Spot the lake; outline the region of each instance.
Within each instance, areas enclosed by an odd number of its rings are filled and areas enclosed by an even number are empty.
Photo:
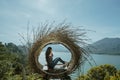
[[[91,66],[87,60],[81,67],[82,71],[82,73],[86,73],[91,67],[98,65],[105,64],[109,64],[113,65],[118,69],[120,69],[120,61],[119,63],[120,59],[120,55],[103,55],[95,54],[91,54],[89,58],[88,59],[92,65]],[[69,52],[57,52],[53,51],[54,57],[54,58],[59,57],[60,57],[64,60],[69,62],[71,59],[71,53]],[[39,60],[38,61],[43,65],[47,64],[46,63],[45,58],[45,52],[44,51],[42,52],[41,53],[39,57]],[[79,71],[78,71],[70,76],[72,77],[70,78],[75,79],[77,76],[78,78],[79,72]],[[91,58],[92,56],[92,60]],[[94,62],[95,60],[95,64]]]

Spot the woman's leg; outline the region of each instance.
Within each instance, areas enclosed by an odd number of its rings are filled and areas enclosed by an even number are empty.
[[[65,60],[64,62],[60,57],[55,58],[52,62],[52,66],[54,66],[55,68],[55,66],[59,61],[64,64],[65,64]]]

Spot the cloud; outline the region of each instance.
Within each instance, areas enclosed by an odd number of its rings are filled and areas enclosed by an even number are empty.
[[[119,5],[115,7],[115,3],[107,3],[109,2],[105,3],[106,1],[98,1],[92,2],[94,1],[79,0],[75,1],[73,0],[67,1],[69,0],[15,0],[17,1],[13,0],[9,1],[10,0],[0,0],[0,23],[0,34],[1,34],[0,38],[6,38],[3,36],[9,37],[11,40],[11,36],[13,36],[13,34],[24,33],[27,31],[27,22],[30,21],[30,26],[34,25],[33,26],[38,25],[39,22],[43,22],[47,20],[51,20],[50,21],[54,20],[58,22],[60,22],[65,19],[67,19],[67,22],[71,22],[74,25],[81,26],[85,26],[88,30],[92,30],[97,32],[95,33],[91,33],[87,36],[89,36],[94,40],[99,39],[103,37],[110,36],[115,36],[119,35],[120,30],[119,25],[120,18],[119,17],[120,10],[119,9],[120,6]],[[16,37],[14,36],[16,40],[17,40],[18,37]],[[107,8],[105,4],[107,4],[108,4],[108,6]],[[104,4],[101,8],[101,6],[104,2]],[[105,10],[104,8],[105,6]],[[107,11],[108,10],[110,11]],[[8,35],[10,36],[7,36]]]
[[[50,15],[54,15],[56,13],[57,9],[54,3],[50,3],[53,1],[47,0],[39,0],[37,4],[38,10],[42,10],[41,11],[46,13]]]
[[[38,11],[41,13],[52,15],[55,13],[55,8],[54,3],[51,2],[53,1],[47,0],[24,0],[26,1],[23,0],[21,1],[22,5],[27,6],[27,8],[31,9],[31,10],[39,12]],[[24,3],[23,4],[23,2],[24,2]]]

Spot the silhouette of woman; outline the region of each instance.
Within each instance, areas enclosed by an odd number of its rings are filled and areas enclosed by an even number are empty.
[[[53,56],[52,49],[51,47],[48,47],[45,54],[46,56],[46,60],[48,68],[49,69],[54,69],[55,65],[57,65],[58,62],[60,62],[64,64],[64,65],[68,62],[63,61],[60,57],[58,57],[53,60]]]

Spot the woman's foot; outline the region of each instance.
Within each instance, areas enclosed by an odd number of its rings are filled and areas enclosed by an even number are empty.
[[[61,68],[62,69],[67,69],[67,68],[69,65],[68,61],[67,63],[66,61]]]
[[[67,62],[65,62],[63,66],[64,67],[68,67],[69,63]]]

